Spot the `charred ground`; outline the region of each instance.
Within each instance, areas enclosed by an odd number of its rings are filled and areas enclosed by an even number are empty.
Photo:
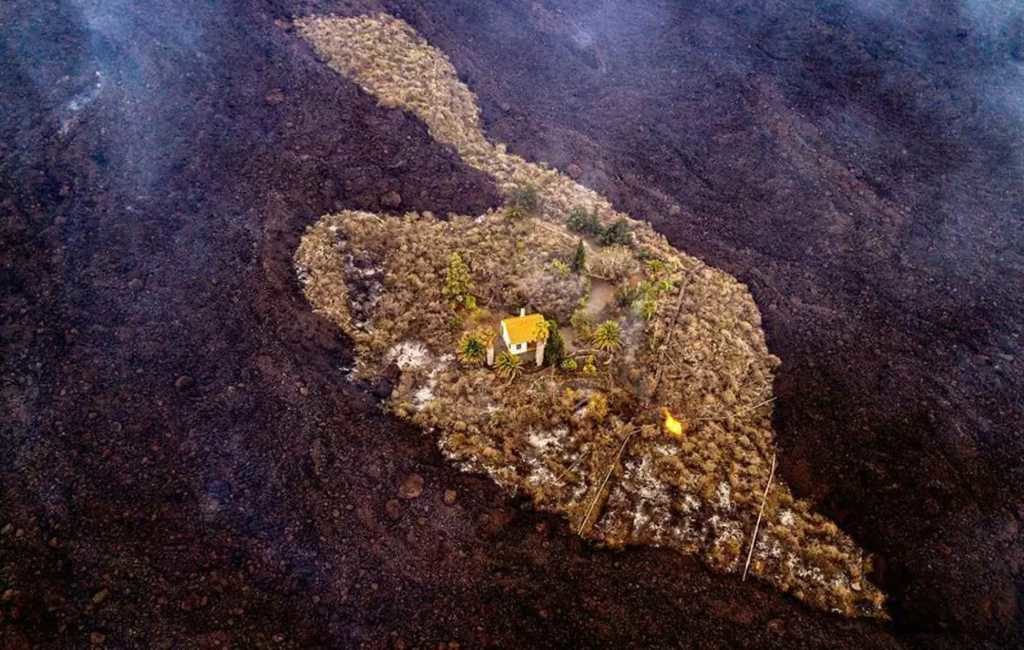
[[[382,211],[398,192],[404,209],[477,213],[500,202],[492,185],[432,142],[418,120],[386,110],[323,66],[289,29],[290,14],[343,8],[332,3],[136,4],[15,2],[0,7],[4,66],[0,68],[3,469],[0,479],[0,637],[12,647],[109,643],[353,644],[424,643],[655,643],[853,645],[1019,639],[1021,462],[1020,249],[1020,127],[997,82],[1020,65],[1020,22],[985,32],[976,17],[922,8],[913,25],[825,6],[806,13],[641,2],[624,17],[592,12],[577,4],[384,3],[444,50],[480,97],[489,134],[528,158],[553,162],[654,225],[676,244],[749,283],[763,311],[771,349],[785,361],[776,384],[781,466],[785,479],[884,560],[881,582],[893,597],[893,628],[841,621],[806,609],[766,587],[723,580],[668,552],[597,553],[572,537],[559,520],[525,511],[483,479],[463,476],[444,463],[428,436],[379,412],[371,392],[343,380],[351,346],[310,313],[290,266],[299,235],[322,213],[346,208]],[[421,496],[402,500],[399,487],[414,472],[425,479]]]

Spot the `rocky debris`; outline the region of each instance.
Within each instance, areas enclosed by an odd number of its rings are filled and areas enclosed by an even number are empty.
[[[267,104],[272,105],[277,105],[283,103],[285,100],[285,95],[281,89],[274,89],[264,97]]]
[[[566,171],[569,176],[574,179],[578,179],[582,176],[583,172],[582,168],[578,164],[572,163],[567,166]]]
[[[194,386],[194,379],[187,375],[180,375],[176,380],[174,385],[176,389],[183,392],[188,390]]]
[[[446,489],[444,493],[443,500],[446,505],[454,505],[457,500],[457,492],[452,489]]]
[[[393,520],[398,520],[401,516],[402,512],[401,507],[401,503],[396,499],[389,499],[385,505],[385,511],[389,518]]]
[[[413,473],[406,478],[402,483],[399,490],[399,495],[405,499],[414,499],[420,497],[423,491],[424,479],[419,474]]]
[[[380,197],[379,201],[382,207],[390,209],[398,209],[402,204],[402,196],[397,192],[392,190],[392,191],[387,192]]]
[[[92,603],[96,605],[100,605],[109,598],[110,593],[108,589],[103,589],[94,594],[92,598]]]
[[[90,633],[89,640],[92,645],[101,645],[105,642],[106,638],[105,634],[95,631]]]

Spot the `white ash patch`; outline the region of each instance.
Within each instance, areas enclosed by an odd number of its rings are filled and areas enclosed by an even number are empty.
[[[567,428],[562,427],[552,430],[542,430],[530,429],[525,437],[529,445],[521,456],[527,465],[526,481],[535,485],[547,485],[554,486],[564,482],[564,478],[560,480],[548,467],[545,459],[552,458],[561,458],[565,439],[568,432]]]
[[[632,458],[626,462],[623,485],[630,493],[633,503],[626,503],[626,511],[633,511],[632,526],[633,535],[643,534],[659,542],[669,537],[672,524],[671,498],[668,486],[655,475],[656,465],[652,455],[646,454],[638,459]]]
[[[782,555],[782,547],[779,540],[762,531],[759,535],[757,542],[755,546],[754,555],[761,559],[779,559]]]
[[[427,385],[418,389],[413,396],[413,408],[418,411],[422,410],[427,404],[435,399],[432,385]]]
[[[828,585],[824,574],[820,568],[815,566],[807,566],[802,560],[792,553],[788,553],[786,563],[785,563],[791,574],[797,576],[799,579],[816,584],[827,589]]]
[[[716,505],[718,509],[727,511],[732,509],[731,492],[731,485],[726,481],[721,481],[716,490]]]
[[[795,520],[794,515],[792,511],[788,509],[784,509],[779,512],[779,522],[783,525],[788,527],[793,525]]]
[[[437,386],[441,372],[447,368],[453,355],[444,355],[438,359],[438,363],[430,370],[426,377],[425,383],[413,395],[413,406],[418,412],[424,408],[435,399],[435,390]],[[401,369],[401,362],[399,366]]]
[[[387,356],[388,361],[393,360],[402,371],[415,370],[425,367],[430,358],[430,354],[426,347],[421,343],[413,341],[403,341],[390,349]]]
[[[674,456],[679,453],[679,446],[671,443],[659,442],[651,446],[652,451],[663,456]]]
[[[568,432],[567,428],[562,427],[549,431],[541,431],[531,430],[527,436],[527,440],[532,447],[542,452],[548,451],[550,446],[554,452],[562,448],[565,437]]]
[[[708,519],[708,529],[712,535],[711,549],[726,545],[729,541],[739,541],[741,548],[744,540],[744,533],[739,523],[735,521],[723,518],[717,515],[714,515]],[[725,569],[728,572],[734,571],[737,567],[740,559],[740,555],[736,555]]]
[[[557,483],[557,478],[544,463],[536,459],[532,459],[528,462],[529,470],[525,478],[527,483],[538,486],[553,485]]]
[[[701,503],[699,498],[692,494],[686,493],[680,497],[677,507],[680,511],[686,514],[691,514],[697,512],[700,508]]]

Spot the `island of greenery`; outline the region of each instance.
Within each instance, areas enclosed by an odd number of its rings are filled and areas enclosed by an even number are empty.
[[[305,18],[298,27],[327,63],[388,105],[407,109],[424,120],[436,140],[453,147],[468,164],[491,175],[508,200],[503,207],[480,216],[386,215],[349,211],[326,215],[308,229],[296,254],[296,269],[311,305],[342,328],[356,346],[355,377],[374,381],[398,373],[384,407],[436,434],[442,452],[467,471],[484,473],[509,490],[529,495],[538,507],[563,513],[576,533],[614,548],[637,543],[664,546],[701,557],[718,572],[753,574],[816,606],[846,615],[884,617],[884,596],[868,579],[870,560],[845,533],[774,478],[775,448],[771,423],[773,372],[780,361],[767,350],[756,303],[743,283],[677,250],[647,224],[616,211],[605,199],[547,166],[529,163],[485,139],[475,99],[446,59],[397,18],[377,16]]]

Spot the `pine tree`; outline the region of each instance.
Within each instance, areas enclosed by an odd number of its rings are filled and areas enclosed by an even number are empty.
[[[559,331],[558,325],[556,321],[550,319],[546,321],[547,325],[547,334],[544,358],[545,365],[559,365],[562,360],[564,353],[564,341]]]
[[[586,250],[582,239],[580,239],[576,248],[573,260],[571,266],[572,271],[578,274],[584,273],[586,269]]]

